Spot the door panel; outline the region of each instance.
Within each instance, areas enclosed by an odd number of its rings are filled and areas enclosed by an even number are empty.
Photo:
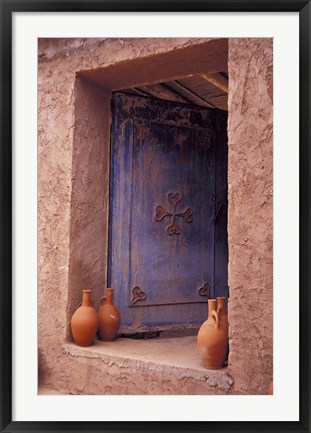
[[[186,327],[201,323],[206,317],[206,304],[208,296],[227,295],[226,271],[220,269],[226,265],[227,253],[221,250],[226,247],[226,237],[223,229],[215,231],[215,211],[219,203],[216,187],[218,183],[222,189],[222,201],[226,192],[226,175],[217,170],[217,157],[226,159],[226,141],[224,133],[216,135],[216,130],[226,125],[225,115],[217,110],[198,109],[179,104],[145,98],[119,95],[114,96],[111,149],[109,284],[115,288],[115,298],[122,317],[121,331],[137,331],[149,329],[165,329],[173,327]],[[222,247],[217,250],[217,269],[222,287],[215,287],[215,232]],[[226,205],[225,200],[216,218],[226,224]],[[224,141],[224,151],[219,151],[219,141]],[[225,168],[225,160],[220,165]]]

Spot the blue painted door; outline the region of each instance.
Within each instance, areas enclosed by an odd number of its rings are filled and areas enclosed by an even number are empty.
[[[207,297],[228,296],[227,270],[227,161],[226,112],[140,97],[117,94],[113,97],[111,149],[110,210],[109,285],[115,289],[115,302],[121,313],[122,321],[120,333],[194,327],[198,325],[207,317]]]

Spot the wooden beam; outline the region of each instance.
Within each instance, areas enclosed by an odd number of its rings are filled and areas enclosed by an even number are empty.
[[[168,100],[176,102],[189,103],[189,100],[188,100],[184,98],[180,95],[176,93],[172,90],[161,84],[154,84],[156,85],[148,86],[140,86],[138,89],[150,95],[151,96],[161,99]]]
[[[201,77],[215,86],[222,90],[226,93],[228,93],[228,81],[224,76],[219,73],[212,74],[204,73],[205,74],[200,74]]]
[[[216,107],[207,100],[203,99],[203,98],[192,91],[187,87],[184,86],[184,85],[177,81],[174,81],[173,84],[175,86],[178,88],[187,95],[189,96],[190,101],[195,102],[199,105],[204,106],[211,108],[215,108]]]
[[[137,95],[145,96],[146,97],[150,96],[150,95],[139,88],[134,88],[136,87],[129,89],[134,91],[135,92],[136,92]]]

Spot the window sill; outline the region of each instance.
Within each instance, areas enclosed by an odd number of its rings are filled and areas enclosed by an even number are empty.
[[[112,342],[104,342],[97,340],[89,347],[82,347],[78,346],[73,343],[66,343],[63,347],[66,354],[77,357],[83,357],[97,359],[110,366],[114,365],[120,368],[125,368],[134,369],[140,371],[151,371],[159,373],[173,375],[178,379],[188,378],[195,381],[204,382],[212,387],[217,387],[220,391],[229,392],[233,383],[233,378],[228,374],[227,367],[220,370],[209,370],[203,367],[200,358],[197,347],[196,336],[192,335],[191,336],[173,337],[162,337],[145,340],[140,340],[125,338],[118,338]]]

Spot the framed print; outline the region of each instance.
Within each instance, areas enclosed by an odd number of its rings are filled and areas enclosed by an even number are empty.
[[[1,2],[2,55],[1,146],[1,378],[1,431],[200,431],[309,431],[309,240],[310,1],[173,2]]]

